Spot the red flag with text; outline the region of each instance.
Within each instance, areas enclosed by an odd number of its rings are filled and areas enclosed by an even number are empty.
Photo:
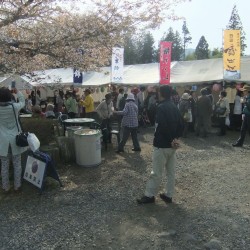
[[[171,56],[172,46],[172,42],[168,42],[162,41],[160,44],[160,84],[170,84],[170,79],[171,61]]]

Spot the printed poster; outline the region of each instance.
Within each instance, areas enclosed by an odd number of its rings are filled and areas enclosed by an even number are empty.
[[[162,41],[160,44],[160,84],[170,84],[170,80],[171,64],[171,58],[172,46],[172,42],[168,42]]]
[[[123,81],[123,76],[124,58],[124,48],[122,48],[114,47],[112,50],[112,68],[111,72],[112,76],[111,82],[114,83],[122,83]]]
[[[42,187],[44,177],[46,169],[46,163],[35,158],[31,156],[28,156],[26,164],[26,166],[24,174],[24,179],[37,187],[41,189]]]
[[[224,33],[224,49],[223,54],[224,74],[224,79],[232,80],[236,80],[241,78],[240,69],[241,49],[240,30],[225,30]]]

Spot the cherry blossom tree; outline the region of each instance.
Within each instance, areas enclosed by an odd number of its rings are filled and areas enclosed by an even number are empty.
[[[37,70],[61,67],[74,67],[84,70],[92,70],[110,63],[111,49],[114,45],[122,45],[124,36],[138,29],[154,28],[161,24],[163,20],[170,19],[178,19],[173,11],[174,7],[179,4],[188,0],[117,0],[91,0],[87,1],[71,0],[0,0],[0,73],[27,73]]]

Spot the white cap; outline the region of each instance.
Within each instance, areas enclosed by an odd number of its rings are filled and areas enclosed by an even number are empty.
[[[190,96],[188,93],[184,93],[181,98],[185,100],[189,100]]]
[[[126,100],[131,100],[135,101],[134,94],[130,93],[129,93]]]

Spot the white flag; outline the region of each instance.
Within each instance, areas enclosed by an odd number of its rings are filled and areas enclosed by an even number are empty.
[[[122,83],[123,81],[123,75],[124,57],[124,48],[120,48],[116,47],[112,49],[112,83]]]

